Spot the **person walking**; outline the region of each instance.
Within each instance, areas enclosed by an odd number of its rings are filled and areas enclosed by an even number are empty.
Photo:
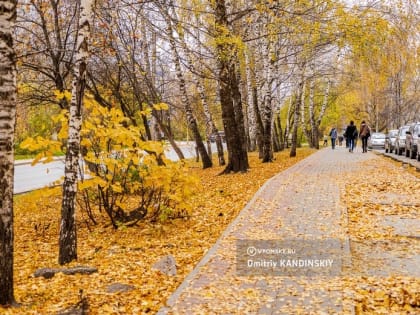
[[[356,126],[354,125],[354,121],[350,121],[350,123],[347,127],[345,132],[345,136],[347,140],[348,139],[349,148],[349,152],[353,152],[355,144],[355,140],[358,134],[358,132]]]
[[[367,153],[367,143],[368,139],[370,136],[370,128],[366,123],[364,120],[362,122],[359,130],[360,130],[359,136],[362,141],[362,145],[363,153]]]
[[[337,136],[337,131],[335,127],[333,127],[330,132],[329,135],[331,137],[331,141],[332,149],[335,149],[335,147]]]
[[[342,146],[342,143],[344,139],[344,137],[345,136],[342,135],[338,136],[339,146]]]

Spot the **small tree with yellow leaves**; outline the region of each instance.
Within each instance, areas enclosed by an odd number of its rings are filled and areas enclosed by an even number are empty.
[[[123,225],[135,225],[139,220],[146,219],[154,221],[167,219],[190,214],[191,206],[188,201],[193,192],[197,180],[193,176],[188,175],[183,163],[169,161],[164,158],[164,148],[162,142],[144,141],[140,138],[141,130],[137,127],[132,125],[119,109],[101,107],[88,97],[85,97],[85,117],[81,133],[81,149],[84,167],[81,167],[81,179],[78,185],[78,203],[91,222],[96,224],[99,213],[106,214],[114,228]],[[26,139],[21,145],[24,149],[41,151],[33,161],[37,162],[41,160],[50,161],[53,154],[66,138],[67,130],[66,110],[54,118],[54,121],[61,126],[57,141],[50,140],[39,137]],[[157,160],[163,160],[165,165],[160,165]],[[163,104],[157,104],[161,109]]]

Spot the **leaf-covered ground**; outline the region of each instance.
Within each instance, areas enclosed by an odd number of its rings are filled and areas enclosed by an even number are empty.
[[[420,191],[420,175],[414,169],[396,162],[392,162],[388,159],[375,159],[375,163],[368,161],[363,164],[364,172],[347,177],[347,182],[342,197],[348,210],[348,230],[350,241],[352,269],[347,279],[348,289],[347,294],[348,302],[354,306],[356,314],[420,314],[420,272],[419,268],[420,258],[420,219],[419,215],[420,203],[419,195]]]
[[[54,314],[79,302],[79,292],[83,289],[83,295],[87,298],[90,314],[128,314],[155,313],[205,253],[215,242],[222,232],[266,180],[312,153],[310,149],[299,149],[297,158],[288,158],[288,151],[276,154],[274,163],[261,164],[255,154],[250,154],[250,171],[244,174],[217,176],[224,168],[218,167],[202,170],[199,164],[192,163],[190,169],[201,178],[201,182],[194,200],[195,207],[191,218],[168,221],[164,223],[148,224],[144,223],[136,227],[114,230],[103,222],[94,227],[88,227],[80,215],[78,219],[78,261],[70,266],[85,265],[97,267],[100,272],[88,276],[84,275],[67,276],[60,273],[50,279],[36,278],[33,275],[36,269],[44,267],[59,267],[57,261],[59,224],[61,197],[59,188],[34,192],[16,197],[15,210],[15,296],[21,307],[10,309],[0,309],[1,313],[10,314]],[[171,253],[176,259],[177,275],[172,278],[150,268],[158,259]],[[133,291],[122,293],[107,293],[107,287],[115,282],[135,286]]]

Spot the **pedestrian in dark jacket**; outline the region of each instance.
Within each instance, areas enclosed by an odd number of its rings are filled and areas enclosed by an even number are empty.
[[[348,125],[345,132],[345,136],[348,140],[349,146],[349,152],[353,152],[355,144],[355,139],[357,138],[358,132],[356,126],[355,126],[353,121],[350,121],[350,125]]]

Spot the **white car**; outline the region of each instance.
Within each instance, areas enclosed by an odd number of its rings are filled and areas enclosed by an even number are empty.
[[[405,151],[405,145],[406,133],[409,129],[410,125],[406,125],[401,127],[400,126],[399,130],[395,143],[395,154],[400,155]]]
[[[394,151],[395,146],[396,138],[398,134],[398,129],[394,129],[396,130],[390,130],[388,134],[386,135],[385,144],[385,152],[388,153],[388,152],[391,153]]]
[[[368,140],[368,148],[372,149],[373,148],[385,149],[385,141],[386,135],[383,133],[372,133],[369,139]]]

